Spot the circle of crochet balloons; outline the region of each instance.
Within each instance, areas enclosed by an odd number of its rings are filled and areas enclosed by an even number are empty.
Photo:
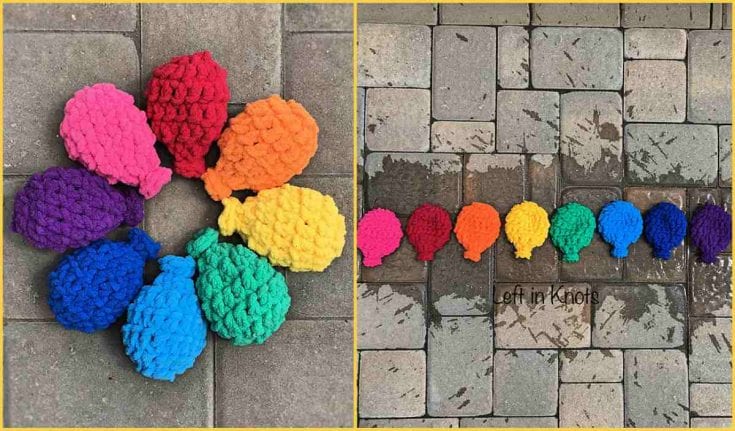
[[[60,253],[70,249],[86,246],[93,241],[101,238],[121,224],[135,226],[142,221],[144,214],[144,198],[133,189],[118,190],[109,185],[104,179],[82,168],[71,168],[53,167],[43,172],[32,175],[20,191],[15,195],[11,226],[12,231],[19,233],[34,247],[53,250]]]
[[[159,244],[154,241],[141,229],[133,228],[128,233],[128,242],[118,242],[105,239],[99,240],[64,257],[59,264],[49,275],[49,305],[59,323],[66,328],[89,333],[109,327],[123,314],[143,285],[143,274],[145,261],[156,257],[160,248]]]
[[[363,259],[362,263],[367,267],[375,267],[381,265],[383,257],[387,256],[397,250],[400,245],[403,234],[400,221],[393,211],[382,208],[375,208],[365,213],[358,222],[357,235],[357,246],[363,254]]]
[[[195,271],[195,260],[189,256],[183,257],[170,255],[159,259],[161,272],[151,285],[144,286],[127,311],[127,322],[122,328],[122,338],[126,353],[141,374],[151,379],[174,381],[176,377],[192,367],[206,345],[207,328],[194,288],[193,276]]]
[[[227,105],[230,99],[230,93],[227,83],[227,71],[216,62],[207,50],[193,54],[174,57],[169,62],[155,68],[145,90],[146,106],[146,113],[157,139],[164,144],[173,157],[173,171],[187,178],[199,178],[206,170],[204,158],[214,141],[219,137],[227,118]]]
[[[547,212],[535,202],[528,201],[524,201],[513,206],[506,217],[505,224],[505,232],[508,239],[515,247],[515,258],[531,259],[533,248],[541,246],[545,241],[547,237],[550,225]]]
[[[285,101],[277,95],[273,95],[266,99],[262,99],[247,105],[244,111],[230,120],[229,125],[218,140],[221,155],[214,168],[209,168],[202,176],[206,190],[213,199],[219,201],[230,196],[233,190],[250,190],[259,191],[277,187],[286,183],[294,176],[301,173],[317,150],[318,127],[316,122],[301,104],[293,100]]]
[[[414,210],[407,221],[406,231],[408,239],[411,244],[417,252],[417,259],[421,261],[432,261],[436,252],[438,251],[449,241],[452,228],[452,221],[448,212],[440,206],[427,203],[425,203]]]
[[[244,246],[227,243],[218,243],[218,232],[210,227],[197,232],[194,239],[187,244],[187,253],[196,259],[199,273],[196,283],[196,289],[205,317],[210,323],[211,329],[225,339],[230,339],[234,345],[239,346],[254,344],[261,344],[275,332],[283,323],[291,302],[284,276],[273,268],[266,260]]]
[[[578,262],[580,258],[579,252],[590,244],[593,238],[596,225],[594,213],[587,207],[576,202],[571,202],[558,207],[551,218],[549,233],[553,244],[563,252],[562,261],[572,263]]]
[[[293,272],[314,271],[324,271],[333,260],[342,254],[346,234],[345,219],[340,213],[332,197],[322,194],[315,190],[286,184],[277,188],[260,191],[256,196],[249,197],[242,203],[233,197],[222,200],[224,208],[218,219],[220,231],[223,235],[228,236],[236,232],[246,241],[249,248],[262,256],[266,256],[272,265],[287,267]]]
[[[604,205],[599,214],[598,219],[598,230],[603,240],[612,246],[611,255],[616,258],[624,258],[628,256],[628,247],[639,239],[643,229],[643,219],[641,213],[632,203],[621,200],[615,200]]]
[[[724,209],[717,205],[708,203],[698,207],[691,219],[690,236],[692,245],[699,249],[699,257],[701,261],[707,264],[713,264],[717,259],[717,255],[726,249],[731,241],[732,229],[732,221],[730,216]]]
[[[644,234],[646,239],[653,248],[654,256],[661,259],[666,260],[670,259],[672,251],[682,243],[686,235],[687,221],[684,212],[675,205],[669,202],[662,202],[655,205],[647,211],[644,217]]]
[[[475,262],[479,262],[481,258],[481,254],[493,245],[499,236],[501,223],[499,215],[496,209],[492,206],[488,204],[478,202],[474,202],[469,205],[463,207],[458,216],[454,229],[455,234],[459,242],[465,249],[464,257]]]
[[[60,135],[64,140],[64,144],[70,158],[106,179],[111,184],[122,183],[139,188],[140,193],[147,199],[156,195],[171,178],[171,170],[160,166],[160,160],[154,147],[155,136],[148,125],[145,113],[136,107],[132,96],[118,89],[113,84],[101,83],[78,90],[65,106],[63,119],[60,126]]]

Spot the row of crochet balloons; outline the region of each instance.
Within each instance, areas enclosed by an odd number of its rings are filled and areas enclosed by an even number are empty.
[[[145,90],[146,112],[136,107],[132,96],[105,82],[78,90],[66,105],[59,130],[69,157],[84,167],[55,167],[33,175],[15,197],[11,228],[33,246],[62,253],[71,249],[49,276],[49,306],[63,327],[89,333],[107,328],[128,312],[121,333],[126,351],[140,373],[151,378],[171,381],[191,367],[206,345],[207,320],[213,332],[239,346],[265,342],[283,323],[291,302],[284,275],[273,267],[284,266],[292,271],[323,271],[342,253],[346,234],[345,221],[332,198],[314,190],[286,184],[294,176],[301,173],[317,150],[318,125],[309,113],[297,102],[274,96],[251,103],[225,126],[230,95],[226,71],[206,51],[174,58],[154,70]],[[151,285],[143,286],[145,261],[157,258],[161,246],[140,228],[129,229],[127,242],[110,241],[104,237],[120,225],[137,226],[144,218],[144,200],[154,198],[171,179],[172,171],[162,166],[153,144],[160,141],[173,156],[173,172],[187,178],[201,178],[210,197],[223,203],[218,232],[210,227],[200,230],[186,246],[187,256],[164,256],[158,260],[161,272]],[[215,166],[206,169],[204,158],[216,139],[221,154]],[[248,246],[219,242],[219,235],[239,234]],[[234,190],[252,190],[258,193],[242,202],[230,196]]]
[[[550,235],[551,241],[561,252],[563,261],[572,263],[580,261],[580,252],[591,243],[596,229],[611,248],[611,255],[616,258],[628,257],[628,248],[643,235],[652,247],[654,258],[669,260],[673,250],[682,244],[687,233],[688,221],[683,211],[670,202],[659,202],[643,214],[631,203],[620,199],[604,204],[597,218],[590,208],[576,202],[571,202],[559,207],[550,218],[546,210],[534,202],[526,201],[514,205],[505,218],[505,233],[509,242],[515,246],[515,258],[530,259],[534,248],[541,246]],[[376,208],[365,213],[358,222],[357,245],[363,256],[363,264],[369,268],[382,265],[382,259],[397,250],[403,237],[401,222],[390,209]],[[475,202],[461,208],[453,228],[458,241],[465,249],[464,257],[475,262],[479,261],[483,252],[492,246],[500,235],[501,223],[498,211],[488,203]],[[408,219],[406,226],[408,241],[416,251],[418,261],[432,261],[435,255],[450,239],[453,224],[449,213],[440,206],[427,203],[415,209]],[[730,215],[719,206],[707,203],[697,208],[689,224],[690,243],[699,250],[700,261],[709,264],[715,263],[718,254],[726,249],[730,243],[732,230]]]

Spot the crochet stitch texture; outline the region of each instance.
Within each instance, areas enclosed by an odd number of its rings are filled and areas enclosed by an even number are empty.
[[[141,374],[152,379],[173,381],[176,377],[192,367],[205,346],[207,329],[194,288],[193,276],[195,269],[195,260],[189,256],[183,257],[170,255],[159,259],[161,272],[155,279],[153,284],[144,286],[135,300],[127,309],[127,322],[122,328],[122,338],[126,353]]]
[[[136,107],[132,96],[118,89],[112,84],[102,83],[80,89],[65,105],[64,116],[60,126],[60,133],[69,156],[73,160],[78,161],[88,169],[103,177],[111,184],[119,182],[139,188],[140,193],[147,199],[156,195],[171,178],[171,170],[160,166],[160,161],[154,147],[155,136],[148,125],[145,113]]]
[[[708,203],[698,207],[691,219],[690,237],[692,244],[699,249],[699,257],[702,262],[709,264],[714,263],[717,259],[717,254],[725,250],[728,246],[730,242],[732,233],[732,221],[730,216],[724,209],[717,205]]]
[[[262,343],[274,333],[283,323],[291,302],[284,276],[275,270],[266,260],[244,246],[227,243],[218,243],[218,232],[210,227],[197,232],[194,239],[187,244],[187,252],[196,259],[199,275],[196,281],[197,294],[206,318],[210,323],[211,329],[225,339],[231,339],[233,344],[239,346]]]
[[[206,190],[213,199],[218,201],[230,196],[233,190],[249,189],[259,191],[283,185],[294,176],[301,173],[317,150],[317,137],[319,129],[316,122],[301,104],[293,100],[285,101],[277,95],[273,95],[268,98],[259,100],[247,105],[244,111],[230,120],[229,125],[222,134],[218,141],[221,154],[216,166],[207,170],[202,177]]]
[[[580,260],[579,252],[590,244],[593,238],[596,225],[594,214],[589,208],[576,202],[571,202],[561,206],[556,210],[551,219],[549,234],[554,245],[563,252],[562,260],[566,262],[574,263]]]
[[[153,240],[141,229],[133,228],[128,233],[128,243],[116,242],[105,239],[99,240],[64,257],[56,268],[49,274],[49,297],[48,302],[57,320],[67,329],[74,329],[89,333],[107,328],[121,316],[142,287],[145,261],[156,257],[161,246]]]
[[[653,248],[654,256],[661,259],[666,260],[670,259],[672,250],[682,243],[686,235],[687,221],[684,212],[675,205],[669,202],[661,202],[652,207],[645,215],[644,220],[644,234],[647,240]]]
[[[151,123],[151,127],[156,136],[166,147],[173,156],[173,171],[187,178],[199,178],[206,170],[204,158],[213,142],[218,138],[227,119],[227,105],[230,98],[230,93],[227,83],[227,71],[216,62],[207,50],[189,55],[174,57],[169,62],[155,68],[145,90],[145,97],[147,101],[146,113]]]
[[[513,206],[506,217],[505,224],[505,232],[508,239],[515,247],[515,257],[529,259],[531,258],[533,248],[541,246],[545,241],[547,237],[550,225],[547,212],[535,202],[528,201],[524,201]]]
[[[621,200],[616,200],[608,203],[602,208],[598,217],[598,230],[603,240],[612,246],[611,255],[616,258],[624,258],[628,256],[628,247],[639,239],[643,229],[643,219],[641,213],[632,203]]]
[[[481,258],[481,254],[493,245],[499,236],[501,223],[499,215],[496,209],[488,204],[478,202],[474,202],[469,205],[463,207],[458,216],[455,226],[454,231],[458,241],[465,249],[464,257],[475,262],[479,262]]]
[[[362,263],[367,267],[375,267],[381,265],[383,257],[387,256],[394,252],[400,245],[403,234],[400,221],[393,211],[382,208],[375,208],[365,213],[358,222],[357,235],[357,246],[363,254],[363,259]]]
[[[432,261],[436,252],[442,248],[449,241],[452,228],[452,223],[451,218],[448,212],[440,206],[427,203],[425,203],[413,211],[408,220],[406,230],[408,240],[417,252],[417,259],[421,261]]]
[[[132,189],[119,190],[112,187],[102,178],[82,168],[52,167],[41,173],[35,173],[15,196],[11,226],[12,231],[19,233],[34,247],[53,250],[61,253],[69,249],[83,247],[104,236],[121,224],[135,226],[142,221],[144,214],[144,201],[142,196]]]
[[[223,235],[228,236],[236,232],[247,242],[248,247],[260,255],[267,257],[272,265],[286,267],[295,272],[325,270],[333,260],[342,254],[346,234],[345,219],[340,213],[332,197],[322,194],[315,190],[286,184],[280,187],[259,192],[256,196],[246,198],[242,204],[233,196],[222,201],[224,208],[218,220],[220,231]]]

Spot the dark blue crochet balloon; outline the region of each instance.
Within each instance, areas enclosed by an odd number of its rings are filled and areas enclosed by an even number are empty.
[[[646,214],[644,222],[644,232],[646,239],[653,248],[654,256],[661,259],[666,260],[670,259],[672,251],[682,243],[686,235],[687,223],[686,214],[674,204],[667,202],[662,202],[652,207]]]
[[[89,333],[107,328],[121,316],[142,287],[145,261],[156,257],[161,245],[152,240],[143,230],[135,228],[129,231],[127,243],[103,239],[94,242],[65,256],[56,268],[49,276],[49,304],[57,320],[67,329],[74,329]]]
[[[640,212],[632,203],[621,200],[615,200],[605,205],[600,212],[598,219],[598,229],[603,240],[612,245],[611,256],[618,258],[624,258],[628,256],[628,247],[639,239],[643,229],[643,220]]]

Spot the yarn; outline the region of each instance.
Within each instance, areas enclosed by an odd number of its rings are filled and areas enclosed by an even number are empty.
[[[550,225],[547,212],[536,203],[529,201],[524,201],[513,206],[506,217],[505,228],[505,232],[508,239],[515,247],[515,257],[529,259],[531,258],[533,248],[541,246],[547,238],[548,232]]]
[[[155,68],[144,93],[147,102],[146,113],[157,139],[164,144],[173,157],[173,171],[187,178],[199,178],[206,170],[204,158],[213,142],[218,138],[227,119],[227,105],[230,98],[230,93],[227,83],[227,71],[214,61],[209,50],[187,55],[175,57],[168,62]]]
[[[616,258],[624,258],[628,256],[628,247],[639,239],[643,229],[643,219],[640,212],[632,203],[621,200],[615,200],[604,205],[599,214],[598,219],[598,229],[601,236],[604,241],[612,245],[611,255]]]
[[[387,209],[380,208],[376,208],[369,211],[362,216],[358,223],[357,234],[357,246],[363,254],[363,259],[362,263],[367,267],[375,267],[382,264],[382,258],[389,255],[399,248],[403,235],[401,224],[395,213]]]
[[[194,239],[187,244],[187,253],[196,259],[199,275],[196,281],[196,289],[205,317],[210,323],[211,329],[223,338],[231,340],[233,344],[239,346],[262,343],[276,331],[284,321],[291,302],[284,276],[278,272],[263,258],[244,246],[227,243],[218,243],[218,233],[214,229],[206,228],[197,232]]]
[[[139,188],[140,193],[147,199],[156,195],[171,178],[171,170],[160,166],[160,161],[154,147],[155,136],[148,125],[145,114],[136,107],[132,96],[116,88],[113,84],[102,83],[81,89],[66,103],[60,129],[60,134],[70,158],[106,179],[111,185],[119,182]]]
[[[272,265],[287,267],[292,271],[296,272],[325,270],[335,258],[341,255],[345,241],[346,230],[344,216],[341,215],[332,197],[324,195],[315,190],[285,184],[277,188],[262,191],[255,196],[246,198],[243,203],[232,197],[222,201],[224,208],[218,220],[220,231],[226,237],[236,232],[246,241],[249,248],[262,256],[266,256]]]
[[[452,227],[452,222],[449,213],[441,207],[436,205],[425,203],[413,211],[408,220],[406,230],[408,240],[417,252],[417,259],[421,261],[433,261],[435,253],[443,247],[449,240]]]
[[[576,202],[571,202],[561,206],[556,210],[551,219],[549,234],[554,245],[562,251],[562,261],[572,263],[578,262],[580,258],[579,252],[590,244],[593,238],[596,225],[594,214],[589,208]]]
[[[32,176],[15,196],[11,226],[11,230],[20,234],[34,247],[53,250],[60,253],[69,249],[83,247],[104,236],[121,224],[135,226],[142,221],[144,214],[144,201],[142,196],[132,189],[119,190],[112,187],[102,178],[82,168],[70,168],[54,167]]]
[[[666,260],[670,259],[672,250],[680,245],[683,241],[686,234],[687,220],[684,212],[675,205],[669,202],[661,202],[652,207],[645,215],[644,222],[644,235],[653,248],[654,256],[661,259]]]
[[[499,215],[496,209],[488,204],[478,202],[474,202],[469,205],[463,207],[458,216],[454,229],[455,234],[459,242],[465,249],[464,257],[475,262],[479,262],[484,251],[493,245],[499,236],[501,223]]]
[[[691,219],[690,237],[692,245],[699,249],[700,259],[703,263],[712,264],[717,260],[717,254],[725,250],[728,246],[730,242],[732,233],[732,223],[731,216],[723,209],[719,206],[708,203],[698,207]]]
[[[174,381],[176,377],[192,367],[206,345],[207,328],[195,292],[192,278],[195,270],[195,261],[191,256],[182,257],[170,255],[159,259],[161,271],[152,284],[144,286],[135,300],[127,309],[127,322],[122,328],[122,338],[126,353],[141,374],[151,379]]]
[[[143,274],[145,261],[156,257],[161,247],[141,229],[133,228],[128,233],[128,242],[119,242],[101,239],[64,257],[59,264],[49,275],[49,297],[48,302],[57,320],[66,328],[89,333],[109,327],[123,314],[143,285]]]
[[[221,154],[216,166],[207,170],[202,177],[206,190],[213,199],[219,201],[230,196],[233,190],[249,189],[259,191],[283,185],[295,175],[300,174],[316,152],[318,129],[317,123],[301,104],[293,100],[285,101],[276,94],[267,98],[248,104],[243,112],[231,119],[218,141]]]

